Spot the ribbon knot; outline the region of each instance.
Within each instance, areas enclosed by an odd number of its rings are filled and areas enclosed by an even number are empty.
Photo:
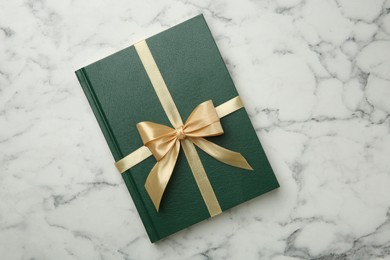
[[[183,129],[183,126],[181,126],[176,129],[176,134],[179,140],[182,140],[186,138],[186,135]]]
[[[219,117],[211,100],[208,100],[198,105],[192,112],[185,123],[176,129],[163,125],[147,121],[138,123],[137,127],[144,145],[149,148],[154,157],[156,158],[157,162],[150,172],[145,183],[145,187],[157,210],[159,209],[160,203],[165,189],[172,174],[179,153],[181,142],[185,142],[188,140],[214,158],[224,163],[232,166],[249,170],[253,170],[244,157],[239,153],[224,148],[204,139],[203,137],[218,136],[224,133]]]

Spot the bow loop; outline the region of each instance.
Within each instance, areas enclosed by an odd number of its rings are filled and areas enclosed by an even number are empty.
[[[137,128],[143,142],[145,146],[149,148],[156,160],[159,161],[170,151],[175,144],[176,140],[176,130],[167,126],[151,122],[145,121],[137,124]]]
[[[215,123],[219,123],[220,122],[220,118],[219,118],[212,101],[208,100],[198,105],[192,112],[185,123],[184,128],[185,132],[188,134],[198,131],[211,125]],[[221,128],[222,130],[222,125]],[[222,132],[223,134],[223,129]]]

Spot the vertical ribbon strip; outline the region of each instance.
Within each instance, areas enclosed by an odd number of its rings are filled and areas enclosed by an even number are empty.
[[[183,125],[183,122],[178,111],[176,106],[161,74],[145,40],[143,40],[134,45],[136,50],[147,73],[166,114],[173,127],[177,128]],[[181,143],[187,159],[194,176],[196,182],[207,207],[211,217],[220,214],[222,211],[214,192],[208,179],[206,173],[194,146],[192,143],[185,139]]]

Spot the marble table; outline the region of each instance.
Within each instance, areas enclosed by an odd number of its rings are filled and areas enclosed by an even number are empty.
[[[390,0],[341,0],[213,1],[209,0],[161,1],[58,1],[42,0],[14,1],[0,0],[0,259],[299,259],[390,259]],[[281,186],[276,190],[176,234],[156,244],[150,243],[123,181],[113,165],[113,159],[91,110],[74,74],[75,70],[200,13],[204,14],[251,118]]]

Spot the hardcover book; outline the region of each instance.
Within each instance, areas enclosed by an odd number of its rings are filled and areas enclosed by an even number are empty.
[[[167,114],[150,73],[156,73],[160,76],[184,122],[197,106],[210,99],[215,108],[239,96],[203,16],[200,15],[144,40],[145,44],[156,68],[153,72],[148,71],[137,44],[131,46],[76,71],[78,78],[116,162],[121,160],[141,147],[146,147],[144,137],[140,136],[138,123],[146,121],[172,127],[172,123]],[[277,188],[279,185],[244,107],[220,118],[223,134],[208,134],[202,140],[241,154],[253,170],[233,166],[215,159],[197,145],[195,150],[206,175],[218,207],[223,211]],[[186,152],[180,149],[170,178],[157,205],[151,198],[152,187],[148,194],[145,184],[159,157],[147,156],[127,170],[123,171],[122,176],[137,209],[151,241],[154,242],[183,229],[208,218],[212,215],[201,190]],[[193,140],[187,132],[188,138],[176,128],[179,137],[172,141],[175,145],[185,140]],[[217,114],[222,113],[217,108]]]

